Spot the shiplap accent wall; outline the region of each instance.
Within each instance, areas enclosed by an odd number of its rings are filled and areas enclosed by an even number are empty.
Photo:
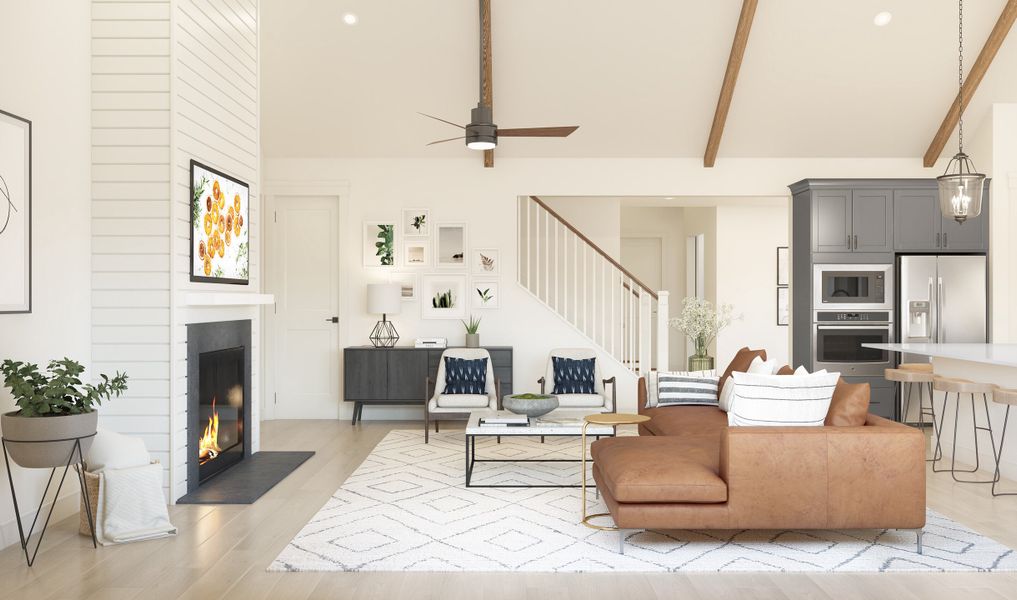
[[[257,451],[260,404],[260,308],[252,306],[212,307],[189,306],[184,298],[190,292],[260,293],[259,96],[258,0],[92,0],[92,136],[92,200],[93,364],[97,373],[124,370],[130,374],[129,393],[102,409],[102,427],[143,438],[151,454],[166,466],[167,496],[174,501],[186,492],[186,325],[193,322],[252,319],[252,374],[253,440]],[[189,161],[193,158],[250,184],[250,286],[192,284],[189,280]]]
[[[184,299],[188,292],[207,291],[231,293],[255,293],[260,291],[259,92],[259,38],[258,5],[256,0],[174,0],[172,98],[174,123],[172,145],[172,286],[174,301],[171,314],[172,376],[171,392],[173,469],[171,494],[175,499],[186,492],[186,422],[187,394],[186,323],[243,319],[252,320],[252,398],[252,451],[258,450],[260,407],[260,307],[235,306],[223,307],[188,307]],[[250,229],[250,284],[245,286],[190,283],[190,164],[191,158],[246,182],[250,187],[250,211],[248,221]]]
[[[170,299],[170,50],[170,2],[164,1],[127,3],[95,0],[92,6],[92,372],[126,371],[130,376],[128,395],[112,401],[102,408],[100,426],[143,438],[153,457],[168,465],[170,457],[170,351],[169,347]]]

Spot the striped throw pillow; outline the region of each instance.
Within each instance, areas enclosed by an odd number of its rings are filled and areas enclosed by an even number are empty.
[[[657,406],[699,405],[718,406],[718,384],[719,378],[715,375],[700,372],[687,374],[681,373],[660,373],[657,377]]]
[[[823,426],[840,374],[835,373],[788,376],[734,373],[730,383],[736,385],[728,415],[729,426]]]

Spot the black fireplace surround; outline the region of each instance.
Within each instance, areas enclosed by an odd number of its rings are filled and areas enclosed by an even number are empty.
[[[251,456],[251,320],[187,324],[187,493],[192,492],[215,475]],[[213,415],[213,398],[218,416],[218,455],[213,459],[206,454],[204,461],[199,455],[200,442]]]

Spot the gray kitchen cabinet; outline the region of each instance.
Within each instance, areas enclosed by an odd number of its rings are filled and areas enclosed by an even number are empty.
[[[812,199],[813,204],[812,208],[813,248],[814,252],[850,252],[852,245],[851,230],[852,220],[851,215],[852,193],[850,189],[822,189],[815,192]]]
[[[940,248],[941,241],[942,217],[938,208],[938,193],[936,189],[905,189],[894,191],[894,249],[900,251],[934,251]]]
[[[851,199],[851,235],[852,251],[861,252],[888,252],[893,250],[893,192],[888,189],[862,189],[852,191]]]
[[[988,204],[987,199],[983,201],[982,212],[978,217],[969,219],[963,223],[959,223],[953,219],[941,217],[942,237],[942,248],[947,251],[987,251],[989,246],[988,214]]]

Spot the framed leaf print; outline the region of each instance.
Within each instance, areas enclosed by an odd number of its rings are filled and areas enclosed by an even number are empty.
[[[32,123],[28,120],[0,110],[0,313],[31,313],[31,236],[32,210],[31,151]]]
[[[396,240],[396,224],[392,222],[378,221],[368,221],[363,223],[363,263],[365,267],[382,267],[391,268],[396,266],[397,253]]]
[[[431,228],[430,215],[429,210],[423,209],[411,209],[402,210],[402,230],[406,238],[420,238],[430,236]]]
[[[473,279],[471,287],[471,301],[473,309],[495,309],[499,308],[500,300],[500,283],[498,279]]]

